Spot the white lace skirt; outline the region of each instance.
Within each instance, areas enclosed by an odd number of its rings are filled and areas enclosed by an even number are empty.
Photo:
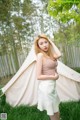
[[[41,80],[40,85],[39,83],[38,96],[38,104],[37,108],[41,111],[46,110],[47,111],[47,115],[55,115],[53,114],[59,111],[59,105],[60,101],[56,91],[56,81],[52,80]]]

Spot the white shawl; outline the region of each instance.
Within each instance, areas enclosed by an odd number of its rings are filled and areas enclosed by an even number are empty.
[[[2,92],[6,95],[6,103],[7,101],[10,105],[14,106],[18,105],[17,106],[24,104],[25,105],[36,105],[37,103],[37,94],[38,86],[40,81],[38,79],[37,81],[36,74],[36,55],[34,51],[34,46],[33,46],[29,54],[24,62],[18,71],[8,83],[2,88]],[[60,100],[61,101],[78,100],[80,99],[80,88],[79,90],[80,84],[80,74],[70,68],[66,66],[62,63],[59,60],[58,62],[58,72],[60,77],[59,78],[57,81],[57,90]]]

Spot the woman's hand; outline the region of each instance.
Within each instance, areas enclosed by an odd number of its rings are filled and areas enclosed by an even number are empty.
[[[59,74],[57,73],[55,73],[55,79],[56,81],[59,77]]]
[[[60,77],[59,76],[56,72],[55,75],[50,75],[50,76],[52,80],[56,80]]]

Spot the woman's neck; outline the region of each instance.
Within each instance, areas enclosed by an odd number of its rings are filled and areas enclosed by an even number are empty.
[[[47,52],[41,51],[44,55],[45,56],[49,56],[48,50]]]

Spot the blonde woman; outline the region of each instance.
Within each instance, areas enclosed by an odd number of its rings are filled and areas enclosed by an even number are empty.
[[[60,51],[59,51],[55,45],[53,46],[55,46],[57,50],[56,54],[52,49],[52,45],[48,39],[45,35],[39,35],[36,39],[34,43],[35,51],[35,52],[37,56],[37,73],[36,71],[37,75],[37,80],[41,81],[40,82],[38,90],[38,104],[37,108],[41,111],[46,110],[48,115],[50,116],[50,120],[59,120],[59,100],[56,90],[56,81],[59,77],[58,73],[57,72],[57,67],[58,63],[57,60],[61,55]]]
[[[70,68],[62,63],[59,60],[57,64],[57,60],[61,55],[60,51],[58,49],[53,42],[44,35],[42,34],[36,38],[34,43],[27,57],[22,65],[15,75],[12,78],[4,87],[0,89],[1,93],[0,97],[5,94],[6,96],[6,102],[13,106],[13,107],[21,105],[27,105],[31,106],[33,105],[37,105],[37,108],[41,110],[46,110],[48,115],[49,115],[51,120],[59,120],[59,100],[56,91],[56,84],[57,86],[57,91],[61,102],[65,101],[80,100],[80,93],[77,87],[75,86],[79,85],[80,81],[80,74]],[[57,66],[58,63],[58,68]],[[57,72],[58,69],[58,74]]]

